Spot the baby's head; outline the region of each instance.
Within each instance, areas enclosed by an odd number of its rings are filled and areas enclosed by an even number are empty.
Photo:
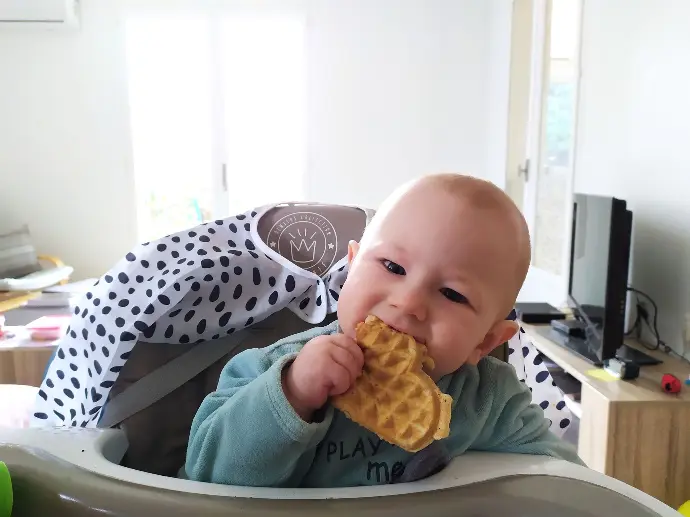
[[[516,322],[506,320],[526,276],[531,256],[528,229],[520,211],[504,192],[489,182],[457,174],[443,174],[424,177],[400,188],[385,201],[368,227],[360,243],[350,243],[350,270],[339,299],[338,316],[344,333],[354,338],[355,326],[370,314],[377,316],[390,326],[413,336],[427,345],[436,368],[430,374],[437,379],[456,370],[465,363],[475,364],[499,345],[512,337],[518,329]]]

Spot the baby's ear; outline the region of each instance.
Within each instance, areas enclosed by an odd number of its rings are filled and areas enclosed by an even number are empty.
[[[519,331],[519,324],[513,320],[501,320],[494,325],[486,335],[482,343],[480,343],[470,355],[466,362],[475,365],[484,357],[488,355],[499,346],[508,341]]]
[[[348,263],[351,264],[358,253],[359,251],[359,247],[360,247],[359,243],[353,240],[348,242]]]

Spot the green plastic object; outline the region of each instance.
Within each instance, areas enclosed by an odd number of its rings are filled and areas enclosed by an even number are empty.
[[[13,494],[11,477],[8,468],[4,462],[0,461],[0,517],[11,517],[13,504]]]

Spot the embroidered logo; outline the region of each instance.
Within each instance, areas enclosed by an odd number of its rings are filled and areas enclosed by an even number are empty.
[[[337,235],[334,227],[330,221],[321,215],[311,212],[298,212],[283,217],[274,224],[268,235],[268,241],[271,248],[281,255],[300,267],[322,277],[327,272],[335,261],[337,249]]]

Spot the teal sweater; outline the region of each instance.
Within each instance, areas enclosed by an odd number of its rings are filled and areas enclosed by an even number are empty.
[[[307,423],[296,414],[282,391],[281,371],[297,354],[306,342],[319,335],[337,333],[337,322],[326,327],[320,327],[284,339],[266,348],[247,350],[234,357],[222,371],[217,390],[206,397],[199,409],[192,424],[183,476],[193,480],[234,485],[281,487],[338,487],[389,483],[399,478],[412,454],[382,440],[330,406],[326,407],[319,422]],[[442,441],[452,457],[473,450],[546,455],[581,463],[572,447],[550,432],[541,408],[531,403],[531,392],[518,380],[512,365],[487,356],[475,366],[467,365],[439,380],[438,388],[454,397],[450,436]]]

